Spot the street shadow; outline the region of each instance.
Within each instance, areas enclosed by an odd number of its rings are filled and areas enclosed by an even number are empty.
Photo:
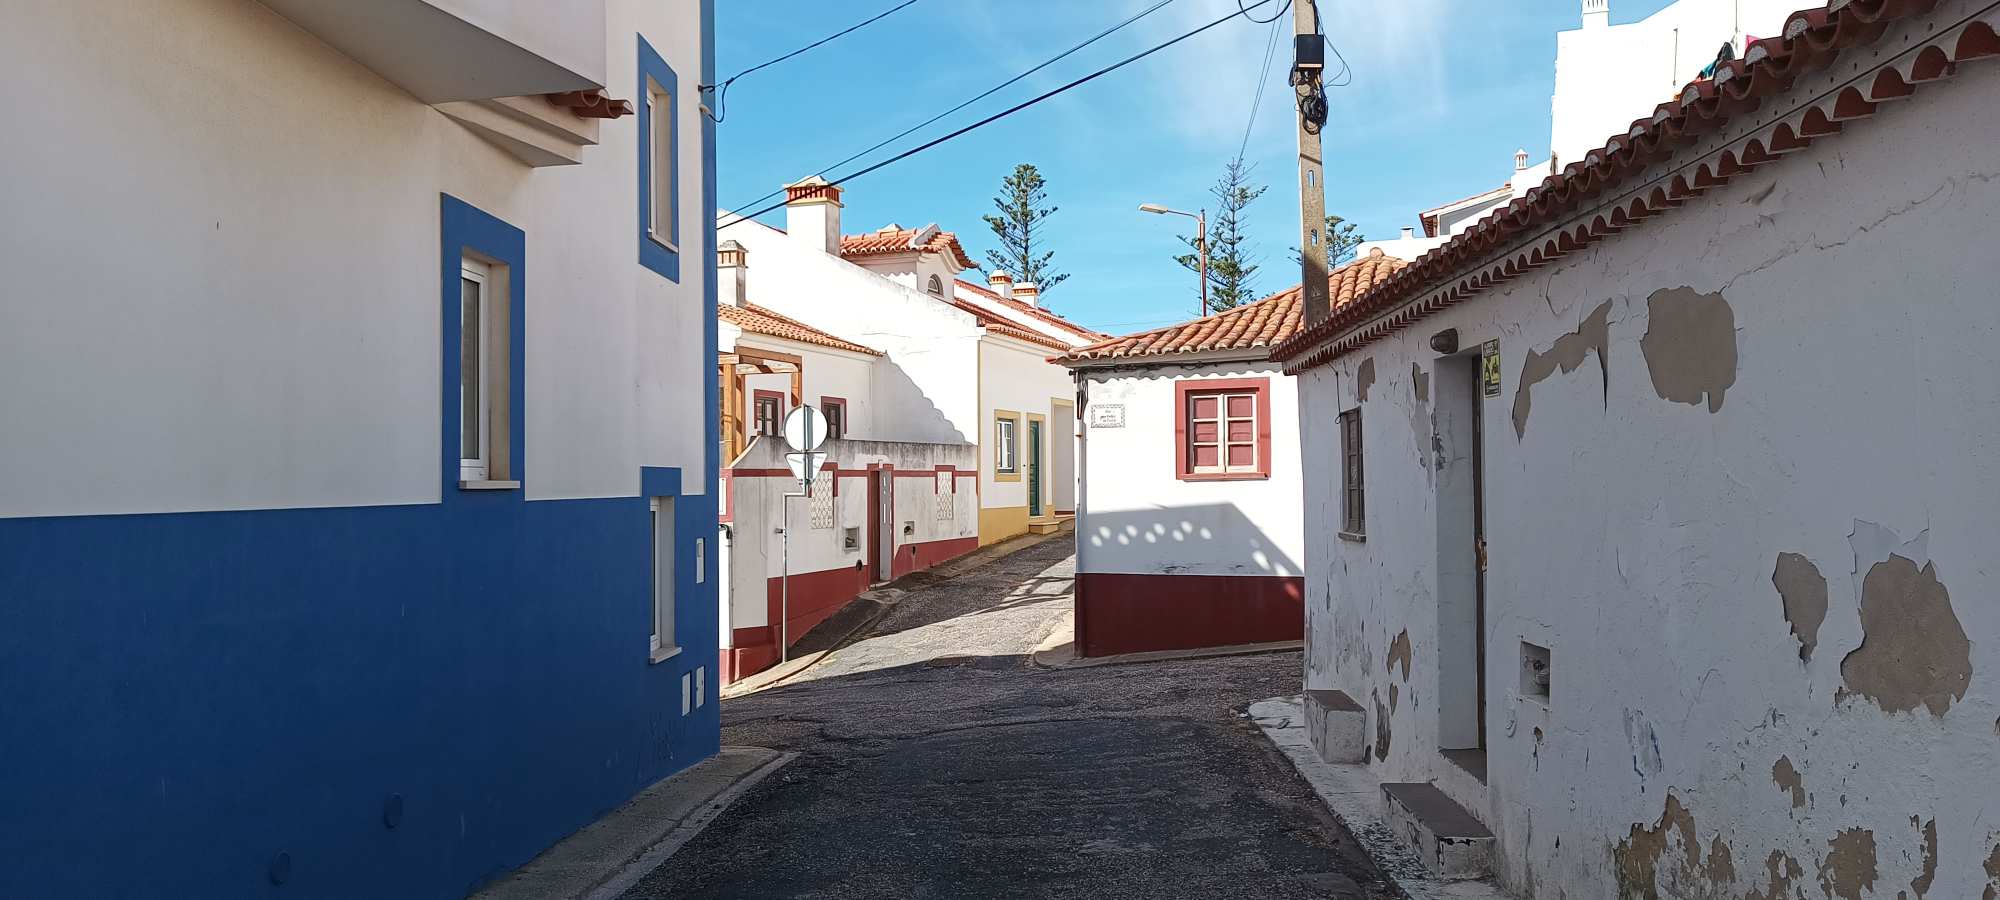
[[[1093,572],[1139,574],[1263,575],[1302,577],[1303,566],[1234,502],[1123,510],[1101,510],[1088,506],[1079,513],[1077,537],[1079,561]]]

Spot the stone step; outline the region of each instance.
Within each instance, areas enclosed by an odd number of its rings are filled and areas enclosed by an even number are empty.
[[[1430,783],[1383,783],[1382,787],[1388,820],[1391,827],[1417,854],[1431,877],[1447,879],[1477,879],[1487,876],[1491,869],[1492,833],[1469,812]]]
[[[1308,736],[1313,747],[1322,760],[1329,763],[1363,763],[1367,755],[1366,714],[1356,701],[1342,691],[1323,689],[1305,691],[1304,706]]]

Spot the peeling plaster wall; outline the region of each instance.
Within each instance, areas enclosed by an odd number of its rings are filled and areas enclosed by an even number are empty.
[[[1368,541],[1341,541],[1339,468],[1306,469],[1307,686],[1385,699],[1387,747],[1376,773],[1388,781],[1437,781],[1497,832],[1497,873],[1513,891],[1560,885],[1569,897],[1977,897],[2000,878],[1993,811],[2000,808],[2000,653],[2000,573],[1991,562],[2000,531],[2000,303],[2000,258],[1986,247],[2000,219],[2000,126],[1991,115],[2000,69],[1982,66],[1622,236],[1599,243],[1300,376],[1301,432],[1308,457],[1337,458],[1337,411],[1354,406],[1361,366],[1377,375],[1364,403]],[[1437,483],[1422,459],[1432,438],[1411,375],[1438,371],[1429,336],[1456,327],[1467,347],[1498,338],[1505,372],[1501,395],[1484,399],[1488,788],[1467,781],[1438,756]],[[1720,294],[1733,320],[1733,346],[1642,345],[1661,303]],[[1530,353],[1547,355],[1608,302],[1604,343],[1578,367],[1541,377],[1517,437],[1512,404]],[[1551,649],[1549,704],[1518,695],[1521,642]],[[1878,629],[1865,653],[1863,624],[1898,620],[1863,608],[1864,581],[1883,565],[1867,601],[1906,604],[1923,634]],[[1818,616],[1810,580],[1793,553],[1825,579],[1823,622],[1790,621],[1778,580],[1805,590],[1790,607],[1802,619]],[[1386,663],[1394,640],[1407,630],[1409,673]],[[1734,356],[1729,383],[1707,380],[1716,360]],[[1704,379],[1727,390],[1693,397],[1683,387]],[[1679,366],[1659,389],[1659,359]]]
[[[1235,362],[1188,366],[1163,366],[1132,370],[1084,370],[1087,406],[1082,413],[1086,446],[1078,527],[1078,571],[1092,573],[1299,576],[1303,559],[1295,385],[1274,363]],[[1268,377],[1271,394],[1271,476],[1263,480],[1189,481],[1177,478],[1175,454],[1176,382]],[[1123,405],[1123,428],[1092,427],[1090,408]]]

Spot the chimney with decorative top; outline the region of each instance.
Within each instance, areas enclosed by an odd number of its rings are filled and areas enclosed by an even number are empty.
[[[747,250],[735,240],[726,240],[717,248],[717,295],[720,302],[739,308],[745,305],[747,296]]]
[[[1013,299],[1023,302],[1032,307],[1039,307],[1039,287],[1037,283],[1028,281],[1014,283],[1012,294]]]
[[[1014,285],[1011,275],[1004,271],[996,270],[988,275],[989,288],[1003,298],[1011,299],[1014,295]]]
[[[841,189],[816,175],[786,186],[786,230],[792,238],[838,257],[841,237]]]

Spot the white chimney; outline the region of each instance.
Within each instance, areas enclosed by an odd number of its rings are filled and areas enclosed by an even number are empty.
[[[1025,303],[1032,307],[1038,306],[1039,294],[1039,286],[1035,282],[1023,281],[1014,284],[1011,296],[1015,299]]]
[[[1408,226],[1401,228],[1401,234],[1400,239],[1404,241],[1409,241],[1414,240],[1414,229]]]
[[[1004,271],[997,270],[988,275],[989,288],[1001,297],[1011,299],[1014,295],[1014,285],[1011,275]]]
[[[717,295],[720,301],[735,307],[741,307],[746,304],[747,290],[747,252],[741,244],[733,240],[726,240],[717,249]]]
[[[1582,26],[1587,29],[1608,26],[1609,7],[1609,0],[1582,0]]]
[[[1527,167],[1529,155],[1525,149],[1518,149],[1514,157],[1514,167],[1515,171],[1524,171]]]
[[[841,235],[841,189],[816,175],[786,186],[786,229],[791,237],[832,255],[838,255]]]

